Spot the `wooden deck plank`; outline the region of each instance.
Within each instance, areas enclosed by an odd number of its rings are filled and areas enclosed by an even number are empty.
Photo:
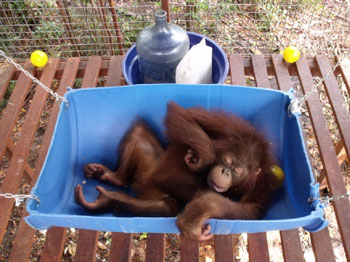
[[[251,235],[249,233],[248,238],[250,243],[250,247],[259,246],[259,248],[255,250],[251,249],[249,253],[250,259],[254,262],[254,258],[258,258],[260,257],[269,259],[267,243],[266,233],[259,233]],[[255,78],[256,85],[260,87],[270,88],[270,84],[266,67],[265,58],[262,56],[254,55],[252,58],[252,65]],[[240,59],[236,56],[233,57],[229,59],[235,58],[235,60],[230,61],[230,64],[233,68],[231,72],[231,82],[238,85],[246,85],[245,81],[244,72],[244,64],[240,62]]]
[[[91,56],[90,58],[89,56],[87,67],[86,65],[86,70],[84,75],[82,84],[81,88],[96,87],[97,85],[99,75],[102,61],[101,57],[97,56]]]
[[[259,248],[254,250],[255,249],[250,249],[249,254],[251,261],[255,261],[254,259],[258,259],[261,257],[269,260],[268,248],[267,243],[266,233],[258,233],[256,234],[248,234],[248,249],[255,246],[259,246]],[[252,56],[252,62],[253,70],[255,78],[256,85],[260,87],[270,88],[270,83],[268,79],[267,71],[264,56]],[[246,85],[245,80],[243,63],[241,63],[242,59],[237,56],[230,57],[230,59],[235,58],[230,64],[233,68],[231,72],[231,82],[240,85]],[[216,244],[214,248],[217,248]],[[232,241],[231,244],[232,247]],[[256,260],[257,261],[261,260]]]
[[[165,234],[157,234],[151,233],[153,234],[148,234],[147,240],[146,251],[146,261],[159,262],[160,262],[164,261],[165,255],[164,243],[165,241]]]
[[[245,86],[246,84],[244,69],[243,61],[242,56],[233,54],[230,54],[229,56],[230,74],[231,80],[231,84],[234,85]]]
[[[285,63],[286,63],[283,59],[283,57],[279,55],[272,55],[272,61],[275,71],[276,75],[276,79],[280,90],[285,91],[287,91],[293,87],[289,73]]]
[[[112,261],[127,262],[130,260],[131,252],[131,240],[132,236],[131,234],[119,233],[112,233],[112,241],[110,250],[109,261]]]
[[[22,128],[21,135],[17,141],[17,144],[12,155],[5,179],[3,180],[1,190],[2,193],[9,193],[16,194],[19,186],[21,182],[26,160],[29,155],[31,149],[31,145],[36,133],[36,129],[41,115],[42,110],[45,104],[48,93],[40,87],[36,86],[37,89],[33,97],[31,105],[24,120]],[[0,239],[2,239],[4,233],[7,225],[7,222],[11,214],[14,201],[14,199],[10,199],[0,198],[0,205],[3,210],[0,216]],[[51,59],[42,76],[41,81],[45,84],[50,86],[53,80],[58,63],[58,59]],[[18,86],[19,89],[22,86]]]
[[[41,262],[60,262],[62,258],[63,251],[65,242],[67,229],[66,228],[58,227],[53,227],[48,230],[46,236],[45,244],[41,256]]]
[[[232,261],[233,257],[233,235],[214,235],[215,257],[215,261],[219,262],[220,261]],[[231,84],[236,85],[245,86],[246,84],[244,69],[243,60],[241,55],[230,54],[229,57],[230,70]]]
[[[248,246],[249,260],[251,261],[268,262],[270,261],[267,242],[266,233],[251,233],[253,234],[248,234]]]
[[[267,241],[266,233],[256,233],[254,234],[248,234],[248,247],[249,257],[251,261],[268,261],[269,257]],[[256,86],[266,88],[271,88],[266,67],[264,56],[260,55],[252,55],[252,63]],[[263,260],[257,260],[261,258]]]
[[[29,165],[27,162],[25,163],[24,164],[24,175],[28,177],[24,177],[28,182],[29,184],[33,177],[33,170]],[[12,141],[8,141],[6,150],[4,155],[9,159],[11,159],[14,151],[15,151],[15,146],[13,142]]]
[[[329,234],[328,227],[318,232],[310,233],[314,254],[317,262],[335,262],[335,258],[330,239]]]
[[[9,63],[5,64],[1,64],[0,69],[0,101],[1,101],[5,94],[8,88],[10,81],[12,78],[15,71],[15,69],[14,65],[13,65]]]
[[[337,144],[335,148],[338,160],[338,164],[341,165],[346,159],[347,158],[343,142],[342,141],[341,139]]]
[[[267,88],[271,88],[266,67],[264,56],[260,55],[253,55],[252,58],[252,63],[253,69],[256,85],[258,87]]]
[[[121,65],[123,57],[124,56],[112,56],[110,62],[108,70],[106,82],[105,86],[107,87],[112,86],[117,86],[121,85],[122,74]]]
[[[313,128],[320,151],[320,155],[326,175],[329,187],[332,194],[339,195],[346,193],[346,189],[344,183],[338,163],[337,156],[329,132],[326,125],[326,120],[322,112],[322,107],[317,93],[314,93],[308,97],[307,104],[308,109],[312,122]],[[350,204],[348,199],[335,201],[334,205],[336,216],[341,233],[343,243],[346,255],[349,261],[350,245],[350,230],[348,226],[350,223]],[[313,86],[312,76],[307,63],[304,57],[301,57],[297,63],[297,66],[301,83],[304,93],[310,91]],[[320,240],[328,241],[325,237]],[[319,250],[319,252],[323,252],[323,250]]]
[[[284,231],[280,231],[284,260],[293,262],[294,261],[303,261],[303,255],[298,229],[294,229],[292,230]],[[287,91],[293,87],[289,73],[282,56],[278,55],[272,55],[272,62],[275,70],[277,82],[280,90]]]
[[[9,138],[11,134],[19,112],[20,112],[23,103],[28,91],[31,86],[32,81],[23,73],[21,73],[9,100],[7,106],[3,109],[2,116],[0,120],[0,127],[1,125],[0,134],[0,157],[1,159],[6,149],[6,145]],[[29,72],[29,73],[33,74],[35,70],[34,66],[27,59],[23,68]]]
[[[98,233],[97,231],[85,230],[79,230],[77,246],[76,251],[74,258],[74,262],[92,262],[96,261],[96,254],[98,237]]]
[[[112,235],[112,242],[110,250],[110,261],[118,261],[125,262],[130,260],[131,252],[131,244],[132,234],[119,233],[113,232]],[[121,65],[123,56],[112,56],[109,65],[105,86],[120,86],[122,81],[122,70]]]
[[[233,235],[215,235],[214,238],[215,258],[215,262],[231,262],[234,260],[233,247]]]
[[[341,73],[347,88],[348,92],[350,92],[350,59],[347,57],[343,59],[340,64]],[[336,59],[339,61],[341,58]]]
[[[98,236],[98,231],[87,230],[81,229],[83,230],[79,230],[76,253],[74,259],[75,261],[79,261],[86,262],[90,261],[92,262],[96,260],[96,255]],[[92,56],[88,58],[88,62],[84,76],[82,84],[82,88],[95,87],[97,83],[100,71],[101,63],[101,57],[96,56]]]
[[[42,261],[48,261],[52,262],[57,261],[61,261],[63,247],[65,239],[66,233],[66,228],[50,228],[47,232],[47,239],[46,239],[42,257],[46,259]],[[62,96],[66,91],[67,87],[73,86],[76,76],[79,65],[80,59],[78,58],[69,58],[66,64],[66,67],[61,80],[58,90],[57,89],[58,94]],[[54,129],[59,111],[59,104],[55,103],[51,111],[50,116],[44,137],[43,144],[40,155],[39,156],[38,163],[42,164],[46,155]]]
[[[38,123],[48,95],[48,93],[40,87],[36,85],[36,91],[34,96],[25,121],[21,137],[13,151],[13,155],[11,162],[12,164],[12,159],[16,162],[17,159],[27,159],[30,149],[30,145],[35,137],[37,123]],[[32,246],[34,235],[34,231],[22,220],[17,230],[17,231],[9,261],[25,261],[28,259]],[[59,63],[59,59],[50,59],[44,70],[40,81],[46,85],[51,86],[53,80]],[[11,163],[8,171],[12,173],[20,173],[24,171],[26,165],[26,161],[22,161],[24,162],[16,163],[12,168]],[[15,182],[11,177],[10,183],[19,185],[20,180]],[[22,218],[27,214],[24,210]],[[16,152],[20,150],[20,154]],[[31,183],[33,187],[35,183]]]
[[[348,156],[350,155],[350,134],[349,130],[350,124],[350,116],[346,108],[345,102],[343,97],[339,90],[338,83],[333,73],[330,73],[324,81],[325,85],[325,89],[329,98],[330,103],[333,109],[335,117],[344,145],[346,151]],[[327,58],[322,56],[316,56],[316,60],[321,72],[323,78],[325,77],[332,68]]]
[[[282,244],[282,248],[284,260],[286,262],[302,261],[304,260],[303,251],[302,251],[300,239],[298,229],[291,229],[293,230],[288,230],[280,231],[281,240]]]
[[[195,241],[185,238],[181,233],[180,238],[180,262],[192,262],[199,261],[199,250],[198,241]]]

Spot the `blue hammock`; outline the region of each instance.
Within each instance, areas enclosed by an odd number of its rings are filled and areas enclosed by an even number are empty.
[[[137,115],[143,117],[156,131],[161,141],[165,142],[163,121],[168,101],[174,101],[184,107],[201,106],[207,109],[220,109],[237,114],[250,122],[259,130],[264,133],[271,143],[279,162],[285,173],[284,185],[274,194],[274,200],[263,220],[232,220],[210,219],[212,232],[218,234],[263,232],[273,230],[283,230],[302,227],[309,231],[318,231],[326,226],[328,222],[324,219],[323,206],[319,201],[308,202],[309,197],[319,197],[318,186],[314,179],[304,144],[298,115],[288,115],[288,106],[293,94],[284,92],[266,89],[221,85],[187,85],[163,84],[161,85],[141,85],[105,88],[94,88],[68,91],[65,95],[69,104],[68,109],[62,104],[49,152],[36,185],[32,190],[32,194],[39,197],[40,203],[33,200],[27,201],[27,210],[29,214],[25,219],[28,224],[37,229],[46,229],[52,226],[70,227],[106,231],[135,233],[139,232],[160,233],[179,233],[175,224],[176,218],[150,217],[133,217],[128,214],[117,216],[112,213],[100,214],[92,214],[84,208],[76,203],[74,197],[74,187],[84,181],[83,166],[91,162],[104,164],[112,169],[116,169],[117,148],[121,139]],[[92,201],[99,195],[95,188],[100,182],[93,179],[84,183],[84,194],[88,201]],[[124,188],[114,188],[114,190],[127,190]]]

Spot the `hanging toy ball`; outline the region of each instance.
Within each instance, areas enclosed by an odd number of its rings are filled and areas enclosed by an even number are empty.
[[[43,67],[47,64],[48,60],[48,57],[46,53],[40,50],[35,50],[37,51],[32,52],[30,59],[32,64],[37,67]]]
[[[283,52],[283,57],[286,62],[291,63],[295,63],[300,57],[300,52],[296,47],[292,46],[288,46]]]
[[[282,186],[282,185],[284,181],[284,172],[279,166],[275,165],[274,164],[271,168],[272,173],[274,174],[278,181],[279,182],[275,185],[275,189],[276,189]]]

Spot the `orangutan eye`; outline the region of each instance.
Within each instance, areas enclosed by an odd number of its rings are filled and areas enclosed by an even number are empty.
[[[235,174],[239,176],[242,176],[243,174],[243,168],[241,167],[235,167],[234,170]]]

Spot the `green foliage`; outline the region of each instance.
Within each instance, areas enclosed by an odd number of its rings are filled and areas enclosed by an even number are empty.
[[[62,28],[60,24],[55,21],[47,21],[44,23],[40,24],[35,27],[35,30],[32,35],[34,39],[46,39],[44,38],[53,39],[58,39],[63,36],[62,33]]]
[[[83,81],[83,79],[81,78],[76,78],[73,86],[73,89],[80,89],[82,85]]]
[[[256,19],[257,25],[260,31],[264,33],[269,32],[273,32],[275,29],[275,27],[280,21],[285,20],[287,16],[293,15],[297,16],[298,14],[302,13],[304,9],[323,9],[322,1],[320,0],[273,0],[265,1],[267,0],[255,0],[255,5],[250,8],[254,8],[253,12],[252,10],[253,19]]]

